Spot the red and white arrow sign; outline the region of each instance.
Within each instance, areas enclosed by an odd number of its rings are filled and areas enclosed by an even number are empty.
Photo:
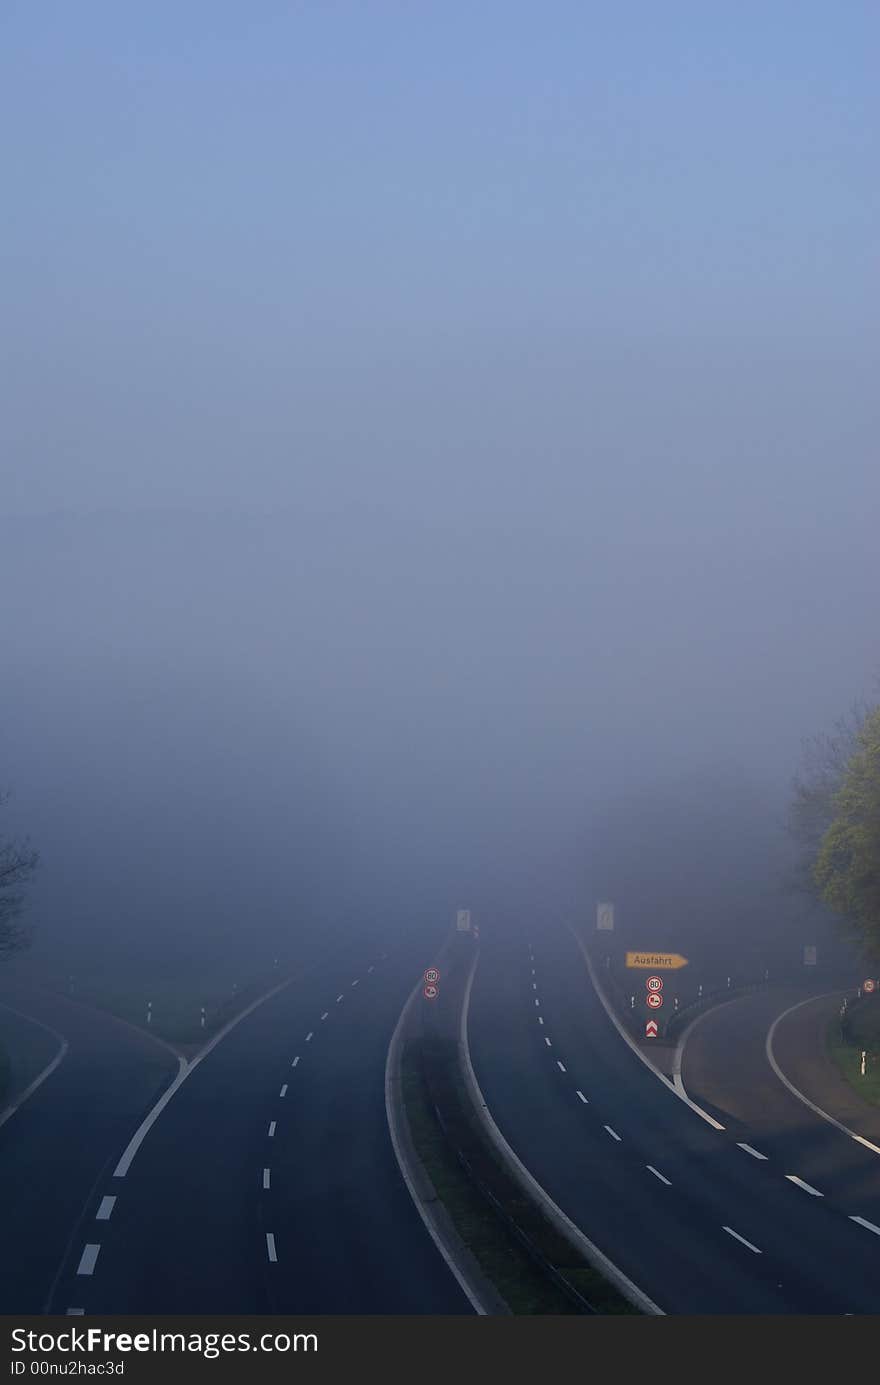
[[[646,1022],[645,1032],[647,1038],[656,1038],[658,1034],[658,1025],[656,1020],[651,1019]]]

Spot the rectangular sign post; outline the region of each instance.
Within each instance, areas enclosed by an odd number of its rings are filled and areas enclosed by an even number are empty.
[[[614,903],[607,901],[597,903],[597,930],[602,931],[613,931],[614,927]]]
[[[806,966],[815,966],[817,963],[817,946],[808,945],[803,948],[803,964]]]
[[[626,964],[627,968],[654,970],[675,970],[688,965],[688,959],[680,954],[672,953],[627,951],[626,956]]]

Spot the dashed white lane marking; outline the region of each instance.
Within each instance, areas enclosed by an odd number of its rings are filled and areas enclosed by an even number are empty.
[[[880,1227],[863,1218],[860,1216],[850,1216],[849,1219],[866,1229],[867,1229],[880,1237]]]
[[[603,1126],[609,1134],[615,1141],[620,1142],[621,1138],[617,1132],[613,1128],[608,1125]]]
[[[738,1147],[742,1149],[758,1160],[767,1161],[769,1157],[758,1151],[747,1143],[741,1142],[737,1142]]]
[[[542,1016],[538,1016],[538,1023],[542,1026],[544,1025],[544,1021]]]
[[[374,969],[372,965],[367,968],[367,973],[372,973]]]
[[[537,990],[537,986],[536,982],[533,982],[532,984],[532,988],[533,990]]]
[[[262,1175],[262,1186],[264,1190],[268,1190],[270,1186],[271,1171],[270,1168],[264,1168]]]
[[[100,1244],[89,1243],[85,1245],[76,1273],[79,1276],[90,1276],[93,1274],[100,1249]]]
[[[567,1071],[563,1063],[559,1060],[557,1060],[557,1065],[560,1071],[564,1073]]]
[[[276,1121],[272,1120],[269,1124],[268,1129],[268,1137],[274,1137],[276,1129]]]
[[[324,1021],[328,1016],[329,1012],[323,1012],[321,1016],[321,1020]]]
[[[66,1316],[79,1316],[84,1315],[85,1310],[81,1308],[71,1307],[66,1310]]]
[[[581,1090],[577,1089],[576,1094],[580,1100],[584,1104],[589,1104],[588,1100]]]
[[[281,1086],[279,1094],[280,1097],[283,1098],[285,1097],[288,1089],[288,1084],[285,1083]]]
[[[536,1007],[540,1007],[540,1002],[538,998],[535,998],[534,1003]]]
[[[552,1045],[551,1041],[549,1037],[545,1036],[545,1044],[552,1047]]]
[[[299,1055],[296,1055],[292,1061],[291,1066],[293,1069],[297,1066],[300,1060]]]
[[[351,984],[352,988],[359,984],[359,978],[354,980]]]
[[[728,1234],[756,1254],[762,1254],[761,1250],[730,1227],[725,1225],[722,1229]]]
[[[796,1175],[785,1175],[786,1179],[794,1184],[809,1194],[816,1197],[821,1197],[824,1195],[821,1192],[810,1185]]]
[[[109,1220],[111,1216],[116,1200],[116,1196],[104,1196],[96,1214],[96,1220]]]
[[[647,1169],[660,1181],[667,1186],[671,1186],[671,1182],[653,1166],[647,1165]]]
[[[313,1031],[311,1031],[307,1034],[305,1042],[309,1042],[312,1040],[313,1036]]]
[[[342,1002],[344,998],[344,994],[341,994],[337,996],[336,1001],[337,1004]]]
[[[277,1256],[274,1233],[266,1233],[266,1239],[267,1253],[269,1262],[273,1263],[277,1263]]]
[[[852,1137],[855,1141],[874,1152],[880,1155],[880,1146],[873,1143],[861,1135],[853,1134]]]

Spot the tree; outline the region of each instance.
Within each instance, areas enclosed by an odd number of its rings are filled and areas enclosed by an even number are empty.
[[[23,906],[22,888],[30,879],[38,863],[38,853],[26,842],[18,842],[0,838],[0,957],[19,951],[27,945],[28,939],[27,934],[19,921]],[[0,797],[0,805],[6,802],[6,797]]]
[[[831,908],[851,921],[868,956],[880,962],[880,709],[880,705],[868,713],[856,735],[854,753],[850,756],[832,801],[832,818],[820,842],[813,873],[821,898]]]
[[[788,829],[800,850],[800,867],[797,884],[802,889],[815,896],[818,889],[814,874],[817,857],[824,837],[835,818],[835,796],[841,788],[848,764],[858,749],[858,737],[869,711],[868,703],[854,703],[847,714],[839,718],[830,734],[822,732],[802,742],[802,765],[793,782],[793,797],[789,812]]]

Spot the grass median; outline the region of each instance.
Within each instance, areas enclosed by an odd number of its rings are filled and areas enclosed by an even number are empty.
[[[579,1314],[587,1311],[538,1260],[543,1260],[598,1312],[604,1314],[630,1314],[638,1312],[590,1264],[581,1258],[521,1190],[473,1120],[469,1100],[459,1072],[457,1046],[454,1041],[414,1039],[404,1045],[401,1068],[403,1098],[414,1147],[460,1237],[515,1315]],[[525,1235],[538,1256],[528,1250],[520,1236]],[[472,1172],[468,1173],[459,1155],[463,1155]]]

